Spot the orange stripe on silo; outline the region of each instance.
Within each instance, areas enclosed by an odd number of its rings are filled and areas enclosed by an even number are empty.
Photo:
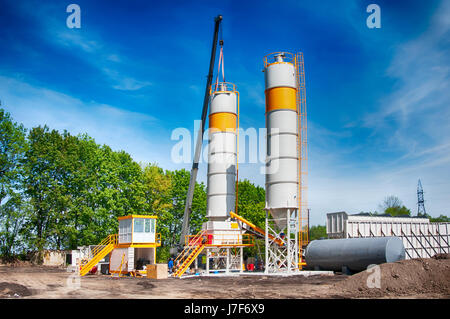
[[[209,123],[210,131],[213,132],[218,132],[216,131],[225,132],[225,131],[232,132],[236,132],[236,121],[237,117],[236,114],[230,113],[223,112],[219,113],[214,113],[209,115]]]
[[[296,99],[296,89],[288,87],[275,87],[265,91],[266,101],[266,113],[276,109],[288,109],[297,110]]]

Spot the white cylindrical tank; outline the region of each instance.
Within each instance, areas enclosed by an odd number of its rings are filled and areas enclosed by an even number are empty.
[[[209,122],[209,133],[208,166],[207,199],[207,205],[208,229],[213,229],[216,222],[223,222],[228,220],[230,211],[235,211],[235,203],[236,197],[235,192],[237,152],[236,148],[237,142],[236,136],[237,104],[237,99],[236,92],[233,85],[228,85],[222,82],[218,87],[211,95]]]
[[[266,208],[269,209],[274,218],[285,217],[286,209],[296,209],[298,206],[298,153],[297,149],[298,145],[298,119],[296,95],[297,92],[295,67],[292,60],[288,61],[284,52],[270,56],[274,60],[269,62],[266,61],[264,70],[265,76],[266,116],[267,140],[266,181]]]

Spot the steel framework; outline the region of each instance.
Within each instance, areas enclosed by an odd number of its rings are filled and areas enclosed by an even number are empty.
[[[426,212],[424,204],[424,194],[422,186],[420,179],[418,181],[417,193],[418,201],[418,211],[417,215],[420,216],[425,216],[426,214]]]
[[[216,247],[206,248],[206,274],[213,272],[223,272],[227,273],[232,272],[243,272],[243,246],[239,247]]]
[[[297,210],[293,209],[286,209],[286,217],[281,217],[277,219],[269,218],[269,210],[266,210],[265,237],[265,273],[288,272],[298,271],[299,260],[298,221]],[[276,228],[277,223],[279,225],[284,224],[287,226],[283,228]]]

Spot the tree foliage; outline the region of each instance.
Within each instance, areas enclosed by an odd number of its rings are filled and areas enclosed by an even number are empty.
[[[250,221],[259,227],[264,229],[265,225],[265,190],[261,187],[253,184],[248,180],[246,179],[238,182],[238,201],[237,214]]]
[[[409,216],[411,215],[411,211],[407,208],[404,206],[397,206],[395,207],[390,207],[385,210],[385,214],[388,214],[392,216]]]
[[[450,217],[446,216],[441,214],[440,216],[436,217],[432,217],[429,215],[424,216],[430,219],[430,222],[439,222],[441,223],[446,222],[450,222]]]
[[[26,139],[26,131],[23,126],[14,122],[11,118],[10,114],[0,108],[0,241],[1,247],[0,253],[5,257],[10,257],[21,244],[23,225],[27,217],[27,209],[21,189],[24,173],[23,169],[24,155],[27,146]]]
[[[311,226],[310,228],[309,239],[310,241],[315,240],[317,240],[323,238],[327,238],[326,226],[320,225],[316,225],[318,226]]]
[[[402,201],[397,197],[393,195],[390,195],[385,198],[383,202],[380,206],[380,209],[385,213],[383,214],[388,214],[392,216],[409,216],[411,215],[411,211],[403,205]]]

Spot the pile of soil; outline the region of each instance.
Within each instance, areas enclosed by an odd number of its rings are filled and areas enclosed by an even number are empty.
[[[19,284],[13,283],[4,282],[0,282],[0,298],[6,298],[15,297],[17,298],[25,296],[31,296],[32,294],[30,290],[25,286]]]
[[[384,264],[380,265],[379,272],[380,276],[379,285],[380,289],[376,287],[375,270],[361,272],[354,275],[341,282],[335,284],[334,288],[341,291],[344,296],[360,298],[371,297],[379,297],[389,295],[406,295],[429,294],[436,294],[450,297],[450,254],[438,254],[434,258],[420,259],[413,259]]]

